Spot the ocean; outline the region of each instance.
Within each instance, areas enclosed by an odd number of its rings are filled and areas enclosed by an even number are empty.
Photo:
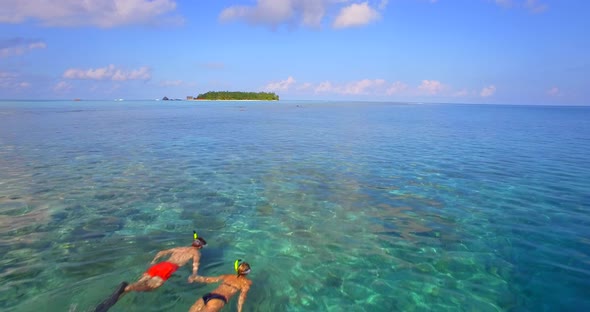
[[[209,243],[203,250],[199,275],[233,274],[233,261],[240,258],[252,265],[252,284],[243,311],[590,311],[590,107],[417,104],[374,102],[284,101],[277,102],[99,101],[5,101],[0,105],[0,311],[91,311],[123,281],[133,282],[141,275],[159,250],[191,244],[193,229]],[[179,269],[160,289],[149,293],[131,293],[121,298],[111,311],[186,311],[196,300],[217,286],[187,283],[191,265]],[[236,311],[237,298],[233,297],[223,311]]]

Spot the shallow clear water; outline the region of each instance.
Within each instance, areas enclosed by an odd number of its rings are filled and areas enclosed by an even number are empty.
[[[123,280],[132,281],[139,277],[158,250],[190,244],[193,228],[209,242],[202,255],[200,275],[231,274],[236,257],[251,263],[253,284],[244,311],[431,311],[590,311],[590,108],[446,105],[406,105],[383,103],[282,102],[277,103],[231,102],[0,102],[0,311],[91,311]],[[194,301],[216,286],[187,284],[188,266],[180,269],[165,285],[153,293],[134,293],[123,297],[111,311],[187,311]],[[225,310],[235,312],[237,299],[233,298]]]

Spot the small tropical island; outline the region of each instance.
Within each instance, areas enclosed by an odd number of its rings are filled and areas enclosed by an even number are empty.
[[[188,96],[186,100],[240,100],[263,101],[278,101],[279,97],[277,94],[269,92],[249,92],[227,91],[210,91],[199,95],[195,97]]]

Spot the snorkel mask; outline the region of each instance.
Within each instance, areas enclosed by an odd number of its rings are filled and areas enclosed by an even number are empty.
[[[207,244],[205,240],[203,238],[199,238],[197,233],[195,232],[197,231],[193,231],[193,242],[192,246],[197,247],[203,247]]]
[[[248,269],[240,274],[242,275],[246,275],[250,273],[251,271],[248,264],[247,263],[243,262],[242,263],[242,259],[237,259],[234,263],[234,268],[236,272],[236,274],[240,275],[239,270],[239,266],[243,263],[245,263],[247,265],[248,265]]]

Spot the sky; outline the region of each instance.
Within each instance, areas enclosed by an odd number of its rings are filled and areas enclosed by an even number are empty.
[[[409,102],[576,105],[590,105],[590,1],[580,0],[207,0],[0,0],[0,99],[133,99],[180,98],[210,91],[258,91],[275,92],[284,100],[353,100]]]

